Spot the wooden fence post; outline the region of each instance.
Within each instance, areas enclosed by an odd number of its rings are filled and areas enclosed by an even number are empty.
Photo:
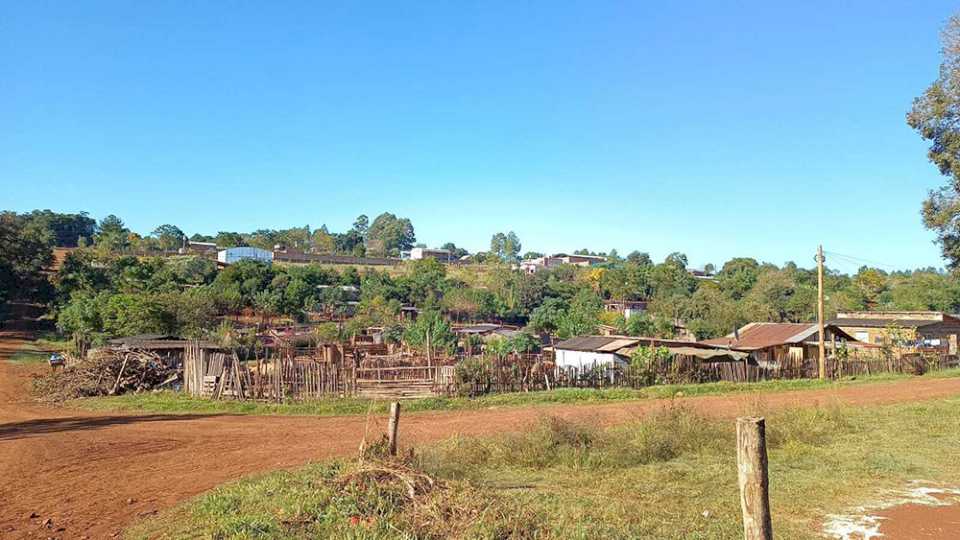
[[[768,492],[768,464],[765,441],[765,422],[763,417],[739,417],[737,421],[737,452],[738,478],[745,540],[772,540],[772,530]]]
[[[392,402],[390,409],[390,415],[388,425],[388,449],[391,456],[397,456],[398,437],[398,433],[400,410],[400,402]]]

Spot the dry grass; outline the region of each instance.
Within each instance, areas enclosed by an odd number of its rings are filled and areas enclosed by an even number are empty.
[[[277,472],[223,486],[130,531],[131,538],[328,538],[538,538],[735,538],[741,536],[735,462],[733,422],[709,419],[682,407],[669,407],[633,423],[610,429],[598,429],[595,422],[572,422],[547,415],[525,432],[486,438],[455,438],[421,449],[397,462],[378,458],[375,443],[363,460],[320,463],[294,472]],[[924,403],[866,408],[830,406],[767,413],[774,527],[778,538],[817,538],[821,516],[862,502],[873,494],[915,478],[960,482],[960,464],[951,456],[960,439],[960,400],[938,400]]]

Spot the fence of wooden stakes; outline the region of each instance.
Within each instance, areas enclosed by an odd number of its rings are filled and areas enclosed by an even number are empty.
[[[511,355],[505,358],[491,358],[479,356],[430,358],[409,354],[332,354],[324,348],[279,349],[248,359],[240,359],[236,353],[204,348],[193,344],[186,348],[183,358],[184,390],[191,395],[218,399],[303,400],[337,397],[362,397],[374,399],[403,399],[450,395],[474,396],[495,393],[537,391],[559,388],[640,388],[654,384],[684,384],[721,381],[746,382],[817,377],[820,369],[815,360],[788,358],[774,364],[739,361],[712,362],[689,356],[676,355],[642,366],[556,367],[550,354]],[[857,376],[891,372],[917,374],[957,367],[960,363],[956,355],[911,353],[888,358],[852,356],[842,360],[829,357],[825,363],[826,377]]]

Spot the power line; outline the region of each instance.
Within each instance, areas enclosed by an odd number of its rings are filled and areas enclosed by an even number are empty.
[[[898,266],[877,261],[872,260],[839,253],[836,252],[824,251],[824,254],[828,254],[834,257],[838,257],[852,263],[864,263],[868,265],[872,265],[897,270],[901,269]]]

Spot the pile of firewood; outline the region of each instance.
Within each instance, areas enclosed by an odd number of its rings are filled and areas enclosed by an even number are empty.
[[[61,401],[83,397],[110,395],[153,390],[167,387],[180,379],[179,367],[166,362],[158,355],[149,351],[124,349],[100,351],[83,360],[70,363],[65,367],[35,378],[33,385],[35,393],[40,399],[48,401]]]

